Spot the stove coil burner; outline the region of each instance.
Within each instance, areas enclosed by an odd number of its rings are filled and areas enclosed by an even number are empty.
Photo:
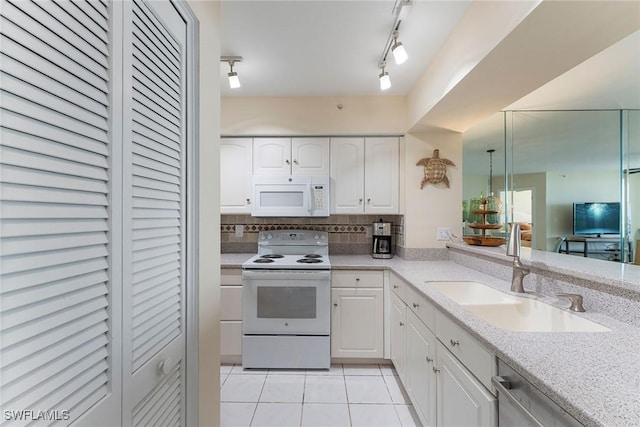
[[[323,261],[319,259],[309,258],[303,258],[296,261],[298,263],[313,264],[318,263],[322,263]]]
[[[255,263],[273,263],[274,261],[273,259],[265,258],[259,258],[253,261]]]
[[[308,254],[303,256],[305,257],[303,258],[311,259],[315,259],[322,258],[322,255],[318,254]]]
[[[268,259],[279,259],[284,257],[283,255],[277,254],[267,254],[263,255],[259,258]]]

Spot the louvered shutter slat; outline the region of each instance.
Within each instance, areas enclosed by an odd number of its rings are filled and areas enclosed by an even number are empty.
[[[140,239],[133,242],[133,250],[136,251],[144,250],[144,249],[160,247],[167,245],[173,245],[180,242],[179,236],[167,236],[169,237],[164,237],[144,239]]]
[[[54,141],[37,137],[33,134],[27,135],[15,131],[11,129],[3,128],[0,132],[0,137],[4,146],[14,148],[19,153],[24,151],[43,155],[68,161],[65,165],[69,166],[70,164],[77,163],[81,166],[86,165],[91,166],[95,166],[103,170],[99,175],[103,180],[106,175],[104,172],[108,165],[104,153],[102,154],[89,151],[84,147],[74,147],[64,143],[57,143]],[[99,146],[101,151],[105,148],[101,143]],[[8,164],[3,157],[1,162]],[[77,148],[83,148],[79,151]]]
[[[0,39],[0,43],[4,57],[10,57],[15,61],[23,65],[26,70],[30,69],[39,72],[39,70],[46,70],[47,76],[60,82],[73,90],[86,96],[103,105],[108,105],[107,92],[102,88],[97,88],[71,72],[62,66],[59,66],[49,61],[36,53],[26,49],[15,41],[3,35]],[[21,73],[16,75],[20,77]]]
[[[171,134],[169,140],[179,137],[179,127],[174,123],[157,114],[140,103],[136,103],[135,107],[135,119],[137,123],[145,124],[143,125],[149,129],[154,129],[155,132],[159,134]],[[167,154],[179,158],[178,152],[174,151]],[[177,144],[170,145],[170,147],[175,150]],[[164,152],[163,147],[159,147],[159,151]]]
[[[180,49],[179,44],[167,31],[163,24],[159,22],[154,13],[150,11],[146,5],[140,1],[136,1],[133,8],[134,20],[142,24],[141,27],[146,27],[145,34],[154,36],[156,46],[158,45],[160,52],[165,52],[171,55],[172,61],[179,63],[180,59]]]
[[[171,138],[171,135],[166,133],[162,128],[148,121],[140,120],[140,115],[136,113],[133,113],[137,120],[134,123],[134,140],[144,142],[148,141],[163,145],[175,151],[179,151],[180,146],[175,140]],[[171,153],[170,157],[177,157],[175,153]]]
[[[146,335],[140,336],[137,340],[138,342],[133,353],[134,367],[140,367],[153,353],[154,349],[164,347],[173,341],[180,333],[181,322],[178,315],[177,314],[178,320],[164,327],[161,331],[145,340]],[[167,314],[164,318],[171,316],[171,314]]]
[[[46,361],[45,366],[40,366],[33,370],[22,373],[18,377],[13,376],[14,381],[4,383],[4,388],[6,392],[12,395],[19,395],[29,391],[33,387],[37,386],[47,381],[52,377],[64,371],[94,353],[95,361],[102,359],[108,354],[105,348],[108,342],[104,334],[104,330],[98,333],[103,336],[90,336],[87,341],[82,343],[80,347],[68,347],[64,353],[56,358],[53,358]],[[31,361],[35,363],[29,363],[35,365],[36,361]],[[83,338],[88,339],[85,337],[78,337]]]
[[[180,412],[182,395],[180,386],[181,380],[180,373],[181,365],[179,362],[165,377],[162,382],[155,387],[134,409],[133,414],[133,426],[141,426],[158,425],[152,423],[152,417],[159,412],[157,408],[167,407],[166,402],[172,402],[173,406]],[[172,423],[167,425],[177,425]]]
[[[157,210],[159,211],[164,210],[174,211],[179,209],[179,202],[174,201],[170,201],[149,199],[135,199],[133,208],[136,208],[145,209],[145,208]]]
[[[134,262],[136,262],[151,259],[168,254],[174,253],[179,254],[180,245],[176,244],[170,245],[164,245],[159,247],[142,250],[134,251],[133,254],[133,258]]]
[[[51,6],[51,4],[46,2],[34,3],[27,1],[23,1],[5,0],[10,4],[19,9],[27,16],[31,17],[30,26],[35,25],[42,26],[45,41],[67,55],[73,55],[76,62],[81,58],[82,64],[87,68],[106,79],[106,70],[108,66],[108,53],[105,45],[103,51],[96,49],[95,45],[86,41],[84,37],[91,38],[91,33],[87,32],[84,28],[76,27],[77,33],[71,30],[68,26],[69,22],[65,23],[60,22],[57,16],[51,14],[44,10],[46,6]],[[76,51],[72,53],[68,51],[72,49]]]
[[[22,82],[22,86],[31,85],[38,90],[46,92],[56,97],[76,106],[80,106],[87,111],[92,113],[96,116],[106,118],[108,114],[106,105],[88,96],[62,84],[56,80],[38,70],[30,68],[10,57],[4,55],[1,67],[3,74],[3,79],[10,77],[14,78]],[[35,88],[32,92],[36,92]]]
[[[103,297],[82,303],[72,307],[67,310],[62,310],[44,318],[32,319],[28,325],[22,325],[4,330],[2,348],[17,344],[32,338],[42,333],[52,331],[68,322],[75,321],[93,312],[105,310],[108,305],[107,299]]]
[[[105,272],[99,271],[62,281],[58,282],[53,282],[38,286],[5,294],[3,295],[2,312],[39,302],[45,300],[55,298],[59,296],[81,290],[107,281],[107,276]]]
[[[38,350],[50,347],[71,337],[79,334],[84,330],[90,327],[93,328],[97,326],[101,328],[106,328],[107,312],[95,312],[78,319],[78,322],[74,322],[66,324],[57,329],[46,334],[40,335],[35,338],[25,342],[20,346],[12,346],[2,350],[2,363],[7,366],[19,360],[24,360],[24,353],[31,353],[36,354]]]
[[[140,282],[159,275],[162,274],[168,275],[164,277],[170,277],[169,274],[179,268],[180,264],[179,262],[172,262],[162,265],[158,265],[155,269],[151,270],[147,269],[136,273],[134,273],[133,277],[136,284]]]
[[[63,119],[74,122],[80,121],[83,125],[84,123],[97,128],[102,131],[108,130],[107,118],[96,114],[49,92],[24,81],[6,74],[3,77],[3,82],[4,98],[10,93],[11,97],[7,99],[10,101],[16,94],[23,98],[34,100],[38,107],[45,107],[60,114]],[[7,103],[6,108],[22,113],[18,108],[12,108],[11,103]],[[21,99],[26,105],[30,104]],[[56,122],[60,124],[59,118]],[[27,110],[23,106],[22,110]]]
[[[103,168],[97,167],[57,158],[37,153],[15,149],[8,147],[0,147],[0,162],[5,165],[10,165],[19,166],[30,169],[35,168],[42,170],[67,175],[77,176],[105,181],[108,177],[107,173]],[[12,179],[3,172],[2,179]]]
[[[52,2],[38,2],[38,6],[65,26],[74,34],[83,39],[83,46],[88,48],[87,52],[91,52],[91,49],[95,50],[96,54],[102,54],[106,60],[109,54],[108,40],[101,38],[99,34],[105,34],[100,28],[96,26],[94,21],[85,19],[81,22],[75,18],[59,4]]]
[[[70,58],[51,46],[44,42],[39,38],[35,37],[28,31],[33,28],[19,26],[14,22],[4,18],[0,20],[0,27],[3,34],[8,38],[18,42],[25,48],[36,53],[51,64],[56,66],[73,74],[86,83],[104,93],[108,93],[106,70],[98,75],[85,67],[86,63],[79,63]],[[77,58],[84,62],[83,58]],[[47,35],[42,35],[42,37],[47,37]],[[8,12],[5,8],[5,12]]]
[[[179,382],[176,381],[177,377],[174,372],[170,377],[171,382],[168,382],[167,385],[159,389],[154,399],[145,412],[144,417],[144,424],[140,425],[159,425],[167,421],[166,411],[171,411],[173,408],[175,399],[179,399],[179,395],[178,390]]]
[[[69,409],[72,423],[98,402],[107,399],[110,394],[113,357],[109,338],[115,336],[109,328],[112,323],[110,301],[109,264],[111,132],[110,53],[110,11],[101,14],[94,10],[92,21],[82,25],[88,16],[72,3],[4,1],[0,16],[1,49],[0,110],[0,193],[1,204],[0,239],[0,300],[0,349],[1,353],[0,388],[4,407],[23,409]],[[70,406],[53,406],[66,401]],[[81,8],[92,7],[79,2]]]
[[[143,82],[137,81],[134,78],[134,87],[133,94],[137,101],[151,109],[160,115],[165,116],[168,120],[179,119],[180,117],[179,105],[167,103],[159,96],[154,92],[145,86]]]
[[[133,296],[134,298],[132,300],[136,305],[139,301],[135,299],[138,295],[156,287],[174,286],[179,285],[179,274],[175,271],[172,278],[171,276],[167,277],[163,275],[153,277],[148,279],[144,281],[140,281],[136,287],[136,291]]]
[[[105,18],[108,18],[108,12],[102,16],[96,9],[89,4],[92,2],[78,2],[66,0],[53,0],[52,2],[61,10],[71,17],[89,31],[106,45],[110,42],[106,34],[108,27],[104,27]]]

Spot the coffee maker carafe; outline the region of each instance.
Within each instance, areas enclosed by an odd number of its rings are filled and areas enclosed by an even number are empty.
[[[378,222],[373,223],[373,230],[372,257],[375,258],[388,259],[393,257],[394,250],[392,236],[392,222],[384,222],[381,218]]]

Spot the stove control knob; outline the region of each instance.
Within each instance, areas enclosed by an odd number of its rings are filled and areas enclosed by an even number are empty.
[[[315,234],[313,238],[315,239],[313,240],[317,240],[321,237],[317,234]]]
[[[266,235],[263,233],[261,233],[260,236],[261,240],[265,240],[266,239]]]
[[[273,237],[271,233],[268,233],[266,237],[268,240],[272,239]]]

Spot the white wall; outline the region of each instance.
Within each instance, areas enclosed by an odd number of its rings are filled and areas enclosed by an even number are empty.
[[[404,194],[405,236],[405,248],[445,248],[447,241],[436,241],[436,233],[437,227],[449,227],[453,233],[461,236],[462,230],[462,137],[460,133],[441,130],[435,130],[429,133],[409,134],[405,136],[403,157],[401,159],[401,169],[404,168],[404,185],[402,189]],[[450,186],[427,184],[420,190],[420,184],[424,175],[424,167],[415,165],[420,159],[433,156],[433,152],[436,148],[440,150],[440,157],[453,161],[457,166],[447,166],[447,174]]]
[[[620,201],[619,191],[620,185],[618,171],[606,172],[586,172],[547,173],[547,196],[546,200],[547,210],[547,242],[552,244],[556,237],[560,236],[571,235],[572,231],[573,212],[572,207],[572,202],[589,202],[602,201],[607,202]]]
[[[221,135],[368,135],[403,134],[407,128],[407,118],[405,98],[397,96],[376,96],[372,97],[226,97],[222,99]],[[337,108],[342,104],[342,109]]]
[[[199,426],[220,426],[219,332],[220,270],[219,161],[220,108],[219,69],[220,44],[219,35],[219,2],[189,0],[189,5],[199,20],[199,78],[199,202],[199,238],[198,247],[199,269],[197,280],[199,296]]]
[[[558,235],[548,235],[547,230],[548,221],[557,218],[547,218],[548,213],[547,204],[547,178],[545,173],[538,173],[534,174],[524,174],[514,175],[513,190],[533,189],[532,214],[533,232],[532,249],[550,250],[553,246]],[[569,224],[569,234],[571,234],[571,221]],[[561,203],[566,203],[567,193],[563,202]],[[509,212],[509,219],[514,216]]]

